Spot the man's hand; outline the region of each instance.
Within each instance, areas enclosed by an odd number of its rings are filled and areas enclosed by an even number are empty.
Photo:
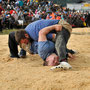
[[[52,41],[54,41],[55,43],[56,34],[52,34]]]
[[[58,32],[62,30],[62,26],[58,24],[55,25],[55,30]]]

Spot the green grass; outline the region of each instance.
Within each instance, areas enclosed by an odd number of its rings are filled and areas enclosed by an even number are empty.
[[[0,35],[3,35],[11,33],[9,32],[17,31],[17,29],[4,29],[1,33],[0,31]]]

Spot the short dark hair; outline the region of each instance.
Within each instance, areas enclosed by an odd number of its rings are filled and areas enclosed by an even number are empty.
[[[16,31],[15,34],[15,38],[18,44],[19,42],[20,44],[21,39],[25,39],[25,35],[26,31],[24,30],[18,30],[20,31]]]
[[[16,31],[15,34],[15,38],[18,44],[20,44],[21,39],[26,39],[25,34],[29,34],[24,30],[18,30],[20,31]],[[29,38],[27,38],[31,43],[33,41],[29,35]]]

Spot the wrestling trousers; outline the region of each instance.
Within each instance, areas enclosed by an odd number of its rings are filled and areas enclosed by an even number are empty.
[[[67,62],[67,55],[68,51],[67,46],[68,39],[69,41],[70,34],[67,29],[66,30],[63,26],[62,28],[62,31],[58,32],[57,33],[56,35],[55,46],[58,57],[59,55],[59,59],[60,63],[62,60],[66,60]]]
[[[22,48],[21,50],[19,55],[18,55],[18,45],[20,45],[16,42],[15,37],[15,32],[12,32],[9,34],[8,43],[10,53],[10,57],[14,58],[15,57],[19,58],[19,56],[20,55],[26,55],[26,50],[25,52]]]

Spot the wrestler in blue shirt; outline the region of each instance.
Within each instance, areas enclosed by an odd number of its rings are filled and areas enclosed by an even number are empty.
[[[53,25],[58,24],[59,20],[38,20],[34,22],[29,24],[25,29],[26,31],[34,41],[38,41],[38,39],[39,31],[44,28],[48,26],[49,26]],[[50,40],[52,40],[52,33],[48,34],[47,33],[47,38]]]

